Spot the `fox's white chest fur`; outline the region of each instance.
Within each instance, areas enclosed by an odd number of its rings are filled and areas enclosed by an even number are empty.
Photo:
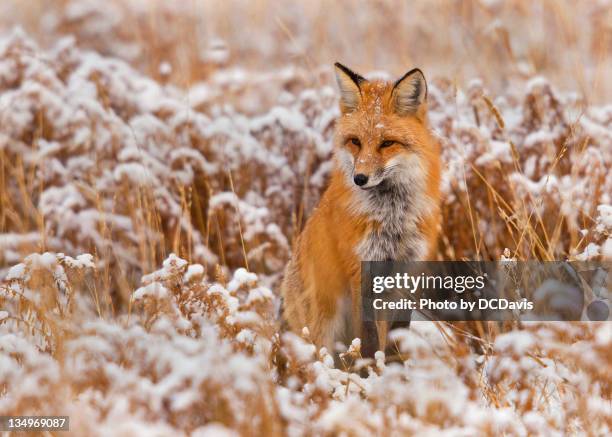
[[[383,186],[376,192],[366,192],[365,200],[370,217],[381,224],[365,236],[357,248],[357,254],[362,261],[398,261],[419,260],[425,258],[427,247],[425,239],[418,225],[419,218],[424,214],[427,208],[427,203],[424,195],[417,190],[412,192],[408,187],[400,186],[387,187]]]
[[[357,247],[356,252],[361,261],[383,261],[392,260],[397,261],[420,260],[424,259],[427,253],[427,242],[418,224],[420,219],[430,212],[435,204],[425,195],[424,175],[418,163],[412,162],[406,166],[412,169],[393,179],[386,180],[378,186],[370,190],[365,191],[356,187],[352,190],[357,204],[353,208],[355,212],[364,214],[381,225],[365,236]]]

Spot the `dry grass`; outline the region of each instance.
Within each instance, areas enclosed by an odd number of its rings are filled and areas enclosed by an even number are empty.
[[[429,74],[431,123],[444,144],[444,216],[438,259],[587,259],[611,256],[612,112],[610,105],[610,12],[602,2],[328,2],[191,2],[187,3],[67,1],[2,3],[4,32],[0,44],[0,267],[5,277],[0,296],[0,414],[68,414],[74,435],[233,435],[372,435],[443,433],[450,435],[601,435],[611,431],[611,338],[608,323],[557,323],[514,326],[419,323],[393,334],[398,356],[364,361],[355,342],[336,366],[328,350],[317,351],[307,337],[280,333],[276,321],[278,302],[275,291],[292,243],[324,188],[330,165],[331,141],[337,102],[329,65],[338,58],[362,71],[383,67],[396,75],[418,63]],[[9,32],[10,21],[20,22],[25,32]]]

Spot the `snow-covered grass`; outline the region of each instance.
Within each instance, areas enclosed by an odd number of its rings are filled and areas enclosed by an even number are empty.
[[[279,333],[274,315],[277,298],[271,290],[259,283],[257,276],[240,268],[230,277],[208,282],[189,273],[194,266],[172,254],[161,269],[148,275],[133,295],[131,311],[101,318],[89,281],[97,274],[87,258],[79,260],[47,253],[29,256],[3,286],[0,346],[0,410],[5,414],[58,414],[71,416],[71,430],[77,435],[212,435],[222,432],[246,435],[400,435],[429,433],[439,435],[562,435],[567,434],[604,435],[609,432],[610,414],[611,330],[602,323],[532,323],[513,328],[485,325],[478,336],[476,327],[416,321],[408,330],[396,330],[391,334],[398,356],[388,358],[378,351],[375,360],[361,358],[359,341],[354,341],[335,366],[333,357],[324,349],[319,350],[309,341],[307,329],[301,334]]]
[[[295,21],[306,8],[305,24],[316,17],[307,6],[283,7],[274,31],[225,30],[224,39],[203,34],[190,10],[156,3],[148,21],[151,2],[52,1],[46,9],[9,8],[28,30],[4,30],[0,38],[0,279],[0,414],[69,414],[74,435],[525,435],[608,434],[612,417],[612,330],[608,323],[534,323],[521,325],[418,323],[392,334],[396,355],[363,359],[357,339],[337,358],[311,344],[307,330],[298,334],[281,332],[278,321],[278,283],[294,239],[320,196],[330,170],[333,126],[338,110],[330,65],[322,65],[322,54],[286,56],[292,50],[307,50],[321,31]],[[549,46],[556,53],[559,44],[510,37],[514,50],[512,59],[494,59],[478,80],[448,80],[443,66],[429,76],[430,122],[443,143],[444,217],[438,255],[439,259],[612,259],[612,107],[605,87],[569,86],[558,62],[536,53],[527,67],[519,52]],[[563,53],[595,59],[603,42],[586,42],[576,35],[577,43]],[[485,44],[494,35],[504,35],[507,23],[495,22],[486,33],[468,36]],[[591,2],[591,15],[577,14],[575,21],[592,20],[592,33],[600,26],[599,3]],[[504,7],[490,0],[462,19]],[[586,64],[584,70],[595,81],[605,65]],[[340,37],[334,35],[326,49],[346,53]],[[256,43],[262,46],[261,58],[275,68],[256,67]],[[433,48],[448,55],[452,48],[432,39]],[[554,13],[570,21],[568,5]],[[463,79],[478,75],[467,62]],[[185,43],[199,35],[197,50]],[[435,51],[425,45],[415,54]],[[502,71],[496,62],[517,69]],[[284,45],[272,36],[281,32]]]

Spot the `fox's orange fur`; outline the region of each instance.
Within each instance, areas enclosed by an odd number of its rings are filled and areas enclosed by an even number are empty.
[[[368,260],[430,260],[435,254],[440,215],[439,207],[440,161],[439,144],[428,128],[426,109],[427,86],[421,70],[413,70],[396,82],[369,81],[336,63],[336,74],[341,93],[341,115],[336,124],[334,151],[334,167],[329,186],[296,242],[292,259],[287,267],[282,287],[283,317],[291,329],[298,332],[304,327],[308,328],[312,339],[317,345],[331,348],[335,340],[366,336],[361,319],[360,262]],[[378,322],[378,347],[384,350],[387,326]]]

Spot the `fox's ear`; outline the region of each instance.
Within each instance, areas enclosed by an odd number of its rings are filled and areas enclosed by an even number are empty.
[[[418,116],[422,115],[422,109],[427,97],[427,86],[425,78],[421,70],[416,68],[407,73],[394,84],[392,95],[394,108],[397,114],[402,115],[406,115],[413,114]]]
[[[350,70],[350,69],[339,63],[335,63],[335,70],[337,82],[340,90],[340,104],[342,113],[349,113],[354,111],[357,107],[361,99],[361,93],[360,84],[366,80],[366,79]]]

